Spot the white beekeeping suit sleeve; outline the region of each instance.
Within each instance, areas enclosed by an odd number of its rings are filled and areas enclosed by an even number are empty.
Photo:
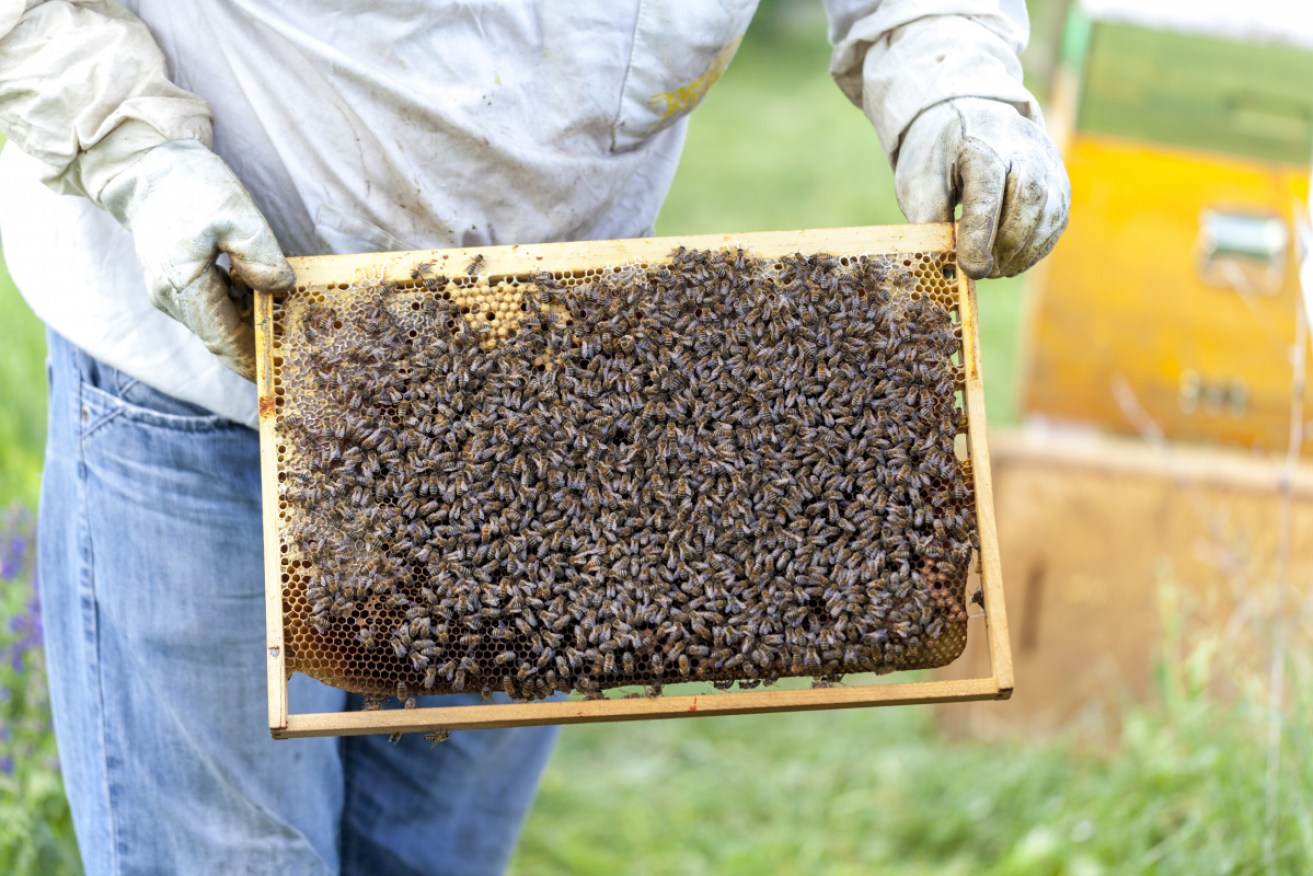
[[[250,377],[254,372],[252,330],[239,321],[226,278],[214,261],[225,251],[251,283],[275,290],[289,286],[294,279],[272,233],[237,178],[208,148],[212,132],[209,108],[203,100],[169,81],[164,57],[144,24],[120,4],[101,0],[0,0],[0,128],[16,146],[48,167],[43,181],[59,192],[86,195],[130,229],[147,277],[147,292],[157,307],[187,325],[229,367]]]
[[[44,181],[57,191],[97,197],[104,184],[133,154],[167,140],[195,140],[208,145],[212,135],[210,111],[204,100],[174,85],[166,75],[164,57],[143,23],[119,4],[110,2],[43,2],[39,0],[0,0],[0,127],[19,148],[50,167]]]
[[[964,203],[958,254],[963,268],[973,276],[1003,276],[1021,272],[1051,250],[1066,223],[1070,189],[1057,152],[1043,130],[1039,106],[1024,86],[1018,54],[1025,46],[1029,26],[1021,0],[826,0],[834,49],[831,72],[841,89],[871,119],[893,168],[900,204],[912,222],[950,220],[956,201]]]

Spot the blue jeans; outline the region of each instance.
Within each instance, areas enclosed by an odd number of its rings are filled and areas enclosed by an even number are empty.
[[[40,576],[55,727],[63,771],[87,873],[462,874],[500,873],[505,869],[555,737],[555,728],[461,731],[435,747],[416,734],[393,746],[380,736],[272,741],[267,728],[260,486],[257,433],[154,390],[97,361],[51,332],[49,429],[40,518]],[[360,708],[360,699],[298,675],[292,680],[291,701],[300,712]]]

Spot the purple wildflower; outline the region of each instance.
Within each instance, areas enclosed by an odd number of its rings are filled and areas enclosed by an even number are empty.
[[[24,659],[27,653],[41,648],[43,644],[43,627],[39,601],[34,593],[24,613],[17,615],[10,619],[9,626],[10,631],[19,635],[9,652],[9,661],[12,668],[17,671],[22,671],[24,664]]]
[[[0,551],[0,580],[14,580],[24,569],[29,542],[25,534],[18,533],[16,534],[7,534],[3,547]]]
[[[0,650],[0,660],[6,659],[14,670],[22,671],[26,655],[43,644],[43,629],[40,606],[35,587],[35,575],[29,560],[32,552],[33,528],[31,514],[21,507],[16,507],[7,514],[0,532],[0,581],[15,581],[31,589],[25,610],[9,619],[7,631],[17,635],[8,648]],[[32,575],[24,575],[31,570]]]
[[[33,526],[30,512],[20,506],[15,506],[6,516],[3,527],[0,531],[0,580],[15,580],[24,572],[33,544]]]

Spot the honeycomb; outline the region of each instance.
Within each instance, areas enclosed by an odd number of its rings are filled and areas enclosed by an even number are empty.
[[[484,276],[480,258],[452,277],[417,259],[408,281],[362,277],[353,282],[298,287],[272,304],[272,389],[277,481],[277,518],[286,668],[371,697],[472,691],[534,700],[562,692],[593,698],[636,684],[659,696],[663,685],[692,681],[742,689],[799,676],[824,686],[850,674],[936,667],[956,659],[966,641],[965,578],[978,543],[965,426],[955,270],[950,253],[759,258],[740,249],[674,250],[666,260],[550,273]]]

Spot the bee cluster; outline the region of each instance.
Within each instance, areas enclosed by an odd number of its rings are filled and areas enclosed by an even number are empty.
[[[421,264],[410,282],[319,293],[276,305],[280,533],[289,666],[361,694],[501,692],[521,700],[575,691],[594,697],[613,687],[699,681],[746,687],[796,675],[831,683],[843,674],[942,665],[957,656],[965,641],[965,582],[977,536],[968,470],[954,450],[964,419],[957,401],[959,336],[942,292],[927,291],[911,263],[875,257],[797,256],[763,261],[741,252],[675,251],[667,264],[629,266],[579,279],[440,277]]]

